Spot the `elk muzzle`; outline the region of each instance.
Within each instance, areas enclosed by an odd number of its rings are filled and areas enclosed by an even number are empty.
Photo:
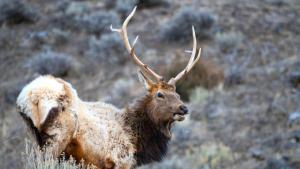
[[[185,117],[184,115],[188,114],[188,110],[187,106],[183,105],[181,105],[178,107],[178,111],[173,114],[173,119],[176,121],[182,121],[186,118]]]

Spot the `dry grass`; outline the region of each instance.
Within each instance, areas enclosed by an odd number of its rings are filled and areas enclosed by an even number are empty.
[[[95,167],[91,166],[85,166],[82,161],[80,164],[76,164],[76,162],[71,158],[67,160],[63,157],[59,160],[53,158],[50,154],[46,154],[39,150],[36,145],[33,145],[27,141],[26,140],[25,153],[24,151],[22,160],[24,165],[24,169],[95,169]]]

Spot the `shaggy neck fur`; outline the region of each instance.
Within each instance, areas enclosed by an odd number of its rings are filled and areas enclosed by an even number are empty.
[[[138,166],[144,164],[149,163],[155,161],[159,161],[163,158],[166,153],[169,140],[159,129],[159,127],[154,124],[149,116],[153,110],[153,106],[150,105],[151,100],[151,96],[146,95],[145,97],[138,101],[132,106],[127,107],[126,111],[123,116],[124,120],[127,130],[132,137],[132,141],[134,145],[136,145],[137,152],[135,153],[137,164]]]

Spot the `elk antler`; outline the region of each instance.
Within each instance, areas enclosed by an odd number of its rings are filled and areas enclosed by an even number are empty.
[[[157,82],[162,81],[163,81],[163,77],[159,75],[156,73],[140,60],[134,52],[134,46],[138,39],[138,35],[135,39],[131,48],[127,33],[127,26],[129,22],[135,13],[137,7],[136,6],[133,10],[123,23],[122,28],[118,29],[114,29],[111,24],[110,30],[113,31],[118,32],[123,40],[124,43],[126,48],[134,62],[141,70],[145,75],[149,75],[154,77],[155,78]],[[201,48],[199,48],[198,54],[196,57],[197,43],[194,27],[192,27],[193,39],[193,48],[191,56],[189,61],[185,69],[180,72],[175,78],[171,78],[168,82],[168,84],[173,85],[175,85],[177,81],[187,74],[192,69],[195,64],[199,59],[201,54]]]
[[[129,22],[135,13],[137,7],[136,6],[133,10],[123,23],[122,28],[118,29],[114,29],[112,26],[110,27],[111,31],[114,31],[119,33],[124,43],[126,48],[134,62],[141,70],[142,71],[147,75],[153,76],[156,80],[157,82],[163,80],[163,77],[159,75],[152,70],[138,58],[134,51],[134,46],[138,39],[138,36],[136,37],[132,46],[132,48],[130,44],[127,33],[127,26]]]
[[[199,48],[198,54],[196,58],[195,59],[196,54],[197,42],[195,33],[194,26],[192,27],[193,39],[193,48],[191,56],[189,61],[186,67],[178,74],[177,75],[175,78],[171,78],[168,82],[168,84],[173,85],[175,85],[177,81],[187,74],[188,74],[188,72],[192,69],[195,64],[199,59],[201,54],[201,48]]]

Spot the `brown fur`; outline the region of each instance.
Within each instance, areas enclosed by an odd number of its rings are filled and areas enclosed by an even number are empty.
[[[82,148],[80,144],[77,140],[78,139],[72,139],[72,140],[67,146],[65,150],[66,155],[68,156],[72,155],[72,157],[77,161],[81,161],[79,160],[83,159],[83,152]]]
[[[175,121],[173,118],[174,114],[178,111],[178,107],[183,104],[180,100],[178,95],[175,91],[175,87],[168,84],[164,82],[161,82],[157,84],[150,83],[148,87],[148,94],[141,99],[134,103],[133,105],[126,108],[126,113],[123,114],[123,120],[126,125],[127,131],[130,135],[132,135],[131,139],[133,143],[136,147],[136,153],[135,153],[137,164],[138,165],[146,164],[155,161],[159,161],[163,158],[167,151],[167,148],[170,137],[166,135],[165,130],[170,130],[171,124]],[[163,93],[164,99],[162,100],[156,96],[157,92]]]
[[[151,96],[147,95],[145,97],[138,101],[132,106],[127,108],[126,112],[124,115],[124,123],[127,124],[125,127],[129,127],[128,133],[131,133],[132,137],[132,141],[136,147],[136,151],[135,156],[137,163],[137,165],[142,165],[154,161],[160,161],[166,153],[167,149],[167,144],[170,139],[165,136],[160,132],[158,127],[152,122],[150,118],[154,118],[149,116],[151,108],[147,106],[151,101]]]

